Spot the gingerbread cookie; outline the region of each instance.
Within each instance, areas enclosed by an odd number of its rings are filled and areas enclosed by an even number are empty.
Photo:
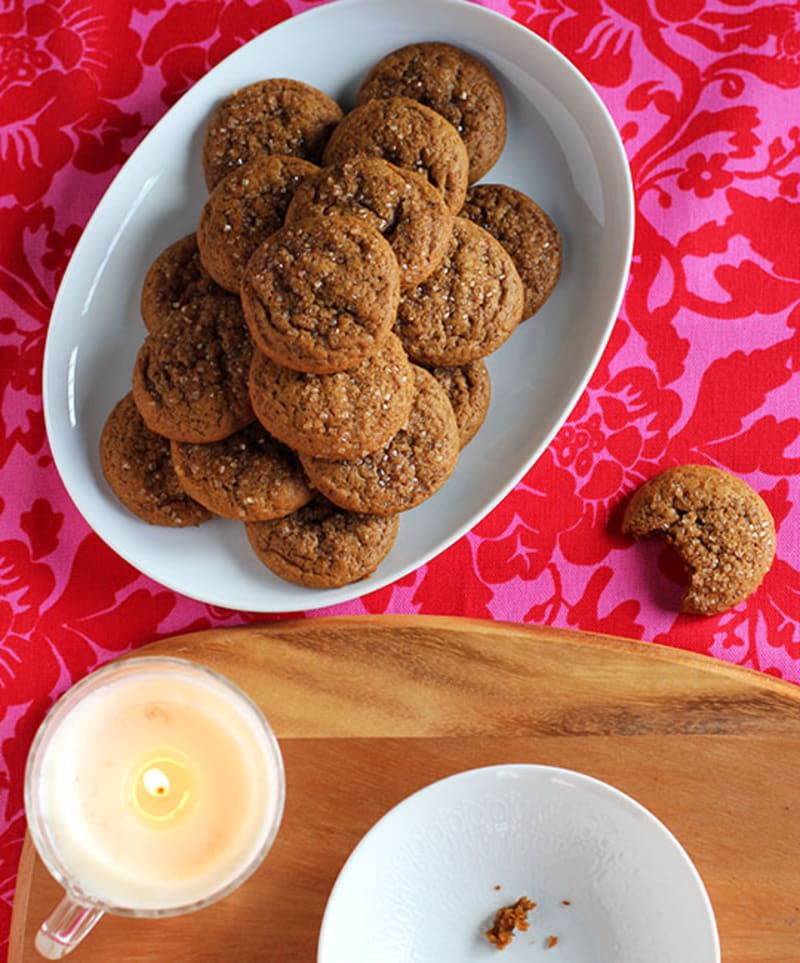
[[[373,572],[388,553],[396,537],[398,526],[397,517],[383,517],[347,512],[319,497],[291,515],[275,521],[248,523],[244,526],[252,548],[264,565],[280,577],[301,586],[327,588],[339,587],[364,578]]]
[[[468,52],[446,43],[425,42],[408,45],[389,54],[378,62],[367,75],[357,94],[357,105],[373,99],[403,96],[411,98],[431,108],[445,118],[458,132],[464,141],[469,159],[469,182],[477,181],[492,167],[502,152],[506,137],[506,112],[503,94],[491,71],[485,63]]]
[[[225,176],[214,189],[202,209],[197,234],[197,240],[203,267],[221,287],[239,294],[243,272],[250,257],[258,245],[283,225],[287,209],[295,191],[305,178],[320,170],[317,166],[301,158],[262,153],[246,164]]]
[[[130,393],[117,403],[105,423],[100,440],[100,462],[104,477],[119,500],[134,515],[151,524],[170,527],[195,526],[211,518],[211,513],[202,505],[193,500],[181,487],[171,461],[169,441],[149,430],[142,419]]]
[[[191,497],[217,515],[242,521],[270,520],[290,514],[310,501],[312,494],[296,456],[287,448],[269,436],[259,424],[255,423],[220,441],[206,444],[171,442],[172,460],[180,485]]]
[[[466,197],[469,163],[465,146],[455,128],[435,111],[407,97],[393,97],[385,99],[368,101],[346,115],[330,137],[323,155],[325,165],[337,164],[357,156],[377,156],[397,166],[423,175],[442,193],[450,211],[455,214],[460,210]]]
[[[390,246],[378,231],[356,217],[314,215],[283,227],[262,243],[250,259],[243,279],[241,295],[245,316],[256,345],[276,362],[297,371],[324,374],[354,366],[373,353],[391,330],[399,299],[399,268]]]
[[[687,464],[670,468],[651,479],[635,492],[623,515],[622,530],[633,537],[656,536],[665,539],[680,555],[689,577],[689,585],[681,601],[681,611],[706,615],[721,612],[746,599],[759,585],[772,564],[776,547],[775,526],[769,510],[760,495],[741,479],[722,470],[706,465]]]
[[[521,320],[524,296],[522,283],[510,257],[501,244],[486,231],[464,218],[456,217],[454,221],[453,233],[445,260],[427,280],[413,289],[403,293],[399,305],[395,330],[411,359],[428,367],[459,366],[490,354],[508,338]]]
[[[481,184],[470,188],[461,215],[485,229],[501,243],[513,260],[525,288],[524,319],[534,314],[551,294],[559,279],[562,261],[562,247],[560,233],[551,218],[528,196],[508,186],[495,184]]]
[[[211,116],[206,133],[203,151],[203,163],[207,187],[211,190],[232,170],[245,164],[262,151],[272,154],[297,156],[316,163],[331,132],[342,118],[341,108],[325,93],[307,84],[292,79],[274,78],[251,84],[234,92],[218,105]]]
[[[297,451],[323,458],[353,458],[381,448],[406,422],[415,393],[415,381],[411,365],[396,336],[390,333],[374,354],[358,364],[342,372],[318,375],[300,373],[275,363],[260,352],[255,351],[250,373],[250,398],[256,416],[270,433]]]
[[[173,318],[147,337],[137,356],[133,374],[133,396],[140,413],[151,430],[177,441],[203,443],[217,441],[241,429],[254,420],[249,398],[247,382],[253,347],[240,310],[232,315],[211,314],[189,322],[181,317]]]
[[[459,430],[460,446],[462,450],[475,435],[483,423],[489,408],[491,397],[491,383],[489,373],[485,363],[481,358],[468,364],[458,367],[442,367],[430,369],[432,375],[444,389],[453,408]]]
[[[389,515],[408,510],[420,504],[439,490],[455,468],[460,448],[458,428],[452,408],[444,390],[427,370],[414,366],[416,395],[406,424],[384,447],[373,453],[351,460],[330,460],[301,455],[301,461],[312,485],[333,503],[352,511],[380,515]]]
[[[162,251],[149,267],[144,280],[141,294],[140,307],[142,319],[148,331],[154,331],[172,315],[181,314],[186,317],[192,317],[199,300],[221,297],[223,301],[226,296],[203,267],[198,248],[197,237],[194,233],[180,239]]]
[[[401,288],[413,286],[427,278],[444,258],[451,230],[452,217],[441,194],[422,176],[395,166],[377,157],[358,157],[324,169],[317,174],[306,179],[295,192],[286,215],[286,222],[290,223],[310,214],[344,213],[362,218],[383,234],[390,244],[398,262]]]

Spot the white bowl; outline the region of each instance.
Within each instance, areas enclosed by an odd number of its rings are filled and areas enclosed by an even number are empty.
[[[395,581],[433,557],[475,525],[516,483],[545,448],[578,399],[603,350],[617,314],[627,278],[633,234],[633,199],[629,168],[617,130],[591,86],[563,56],[527,29],[490,10],[454,0],[341,0],[290,19],[244,45],[193,86],[147,135],[117,176],[91,218],[70,261],[53,308],[44,358],[43,403],[49,442],[57,468],[72,499],[91,527],[128,562],[168,587],[211,604],[258,612],[300,611],[340,603]],[[200,159],[203,132],[214,106],[233,89],[266,76],[290,76],[322,88],[347,107],[367,69],[392,48],[420,39],[444,39],[477,53],[491,65],[504,89],[510,132],[502,157],[485,179],[514,186],[533,197],[553,216],[564,238],[564,263],[560,281],[549,301],[488,359],[493,387],[490,414],[441,492],[401,518],[400,532],[391,553],[369,579],[340,588],[323,590],[289,584],[274,576],[255,557],[241,524],[220,519],[182,531],[150,526],[131,515],[113,496],[100,470],[98,444],[104,422],[116,401],[130,390],[133,363],[146,333],[138,314],[141,283],[150,262],[167,245],[194,229],[206,194]]]
[[[536,765],[502,765],[462,772],[427,786],[398,804],[369,831],[349,857],[332,890],[322,922],[317,963],[467,963],[495,960],[497,951],[484,937],[497,909],[525,895],[538,905],[529,915],[530,930],[517,933],[502,957],[503,962],[543,960],[576,963],[719,963],[720,951],[713,911],[700,876],[678,841],[651,813],[619,790],[588,776],[568,770]],[[558,943],[548,950],[549,936],[557,936]]]

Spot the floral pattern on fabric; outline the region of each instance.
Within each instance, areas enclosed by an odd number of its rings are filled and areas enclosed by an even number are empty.
[[[637,195],[636,240],[629,284],[617,325],[587,389],[548,449],[508,497],[452,548],[397,583],[324,613],[452,614],[580,628],[683,647],[800,683],[800,202],[800,128],[796,107],[800,85],[800,4],[749,0],[482,0],[553,44],[584,74],[607,105],[624,140]],[[48,319],[60,279],[92,211],[114,175],[152,125],[194,82],[234,49],[279,21],[318,4],[300,0],[9,0],[0,9],[0,625],[0,941],[7,933],[22,835],[22,774],[30,740],[46,709],[70,684],[119,653],[172,633],[264,620],[259,614],[227,611],[177,596],[129,567],[90,531],[63,489],[49,452],[42,417],[41,374]],[[777,522],[777,559],[760,589],[735,609],[707,619],[677,615],[682,575],[674,557],[658,542],[631,544],[619,534],[619,517],[630,491],[666,466],[687,461],[711,463],[743,477],[764,496]]]

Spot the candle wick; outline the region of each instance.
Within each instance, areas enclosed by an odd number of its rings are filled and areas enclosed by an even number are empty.
[[[153,767],[145,771],[142,778],[144,786],[147,792],[154,796],[164,796],[167,792],[170,786],[169,780],[165,773],[158,767]]]

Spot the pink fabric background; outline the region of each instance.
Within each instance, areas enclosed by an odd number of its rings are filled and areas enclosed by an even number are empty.
[[[484,4],[529,26],[568,56],[594,85],[620,129],[632,167],[637,199],[637,235],[628,293],[610,343],[587,391],[543,457],[497,509],[451,549],[401,582],[330,612],[446,613],[583,628],[688,648],[800,682],[800,337],[800,235],[799,4],[728,0],[495,0]],[[53,0],[0,2],[0,655],[0,940],[6,935],[23,830],[22,773],[30,740],[47,707],[69,684],[122,651],[179,631],[259,620],[260,616],[217,609],[174,595],[133,570],[90,532],[61,485],[48,451],[41,410],[41,367],[48,319],[58,282],[84,225],[117,170],[146,132],[191,83],[230,52],[274,22],[317,5],[299,0]],[[673,559],[657,544],[630,545],[617,531],[625,495],[665,466],[687,461],[712,463],[744,477],[767,499],[778,528],[778,556],[762,587],[748,601],[713,619],[677,616],[681,579]]]

